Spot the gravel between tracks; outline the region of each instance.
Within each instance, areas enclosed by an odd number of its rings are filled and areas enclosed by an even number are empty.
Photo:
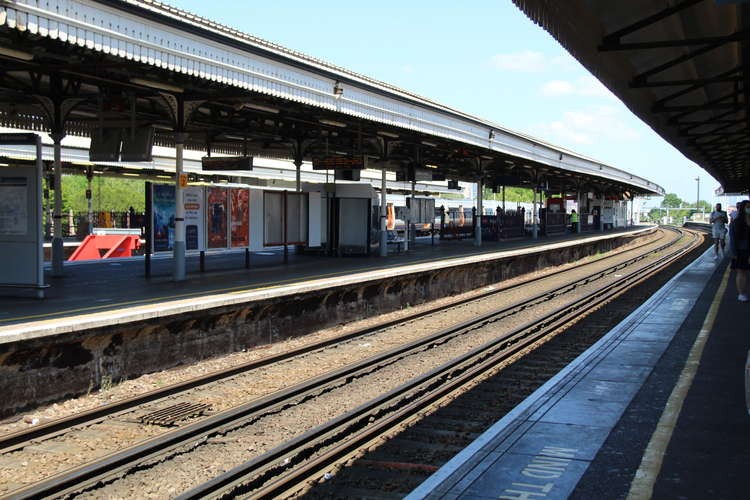
[[[339,387],[323,392],[311,399],[298,401],[279,412],[264,416],[248,424],[214,436],[167,458],[162,457],[155,463],[144,466],[107,486],[84,494],[83,498],[125,498],[138,494],[150,498],[167,498],[210,479],[217,475],[349,410],[488,341],[562,305],[579,300],[583,295],[599,286],[602,281],[578,287],[574,292],[548,301],[506,319],[473,329],[466,335],[461,335],[440,345],[406,357]],[[649,258],[636,265],[643,267],[654,258]],[[604,280],[615,281],[619,275],[612,275]],[[166,477],[170,478],[166,484],[162,479]]]

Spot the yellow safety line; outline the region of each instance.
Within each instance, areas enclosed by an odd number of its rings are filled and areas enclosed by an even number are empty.
[[[218,293],[228,292],[237,294],[254,291],[276,288],[284,284],[295,282],[301,284],[324,278],[340,275],[380,270],[411,265],[416,265],[428,262],[436,262],[430,258],[415,261],[395,264],[387,266],[373,266],[324,274],[260,283],[255,287],[247,288],[243,285],[234,287],[206,290],[153,298],[120,302],[53,312],[9,318],[0,318],[0,324],[17,321],[69,315],[73,313],[115,309],[122,306],[135,305],[148,305],[173,299],[201,296],[206,296]],[[449,259],[458,259],[466,257],[484,255],[484,252],[477,253],[473,252],[450,256]],[[537,246],[532,243],[505,250],[500,250],[497,252],[509,252]]]
[[[731,269],[727,267],[719,288],[710,307],[701,329],[691,349],[685,365],[664,409],[656,428],[651,437],[630,488],[627,500],[646,500],[652,497],[656,480],[660,472],[667,447],[669,443],[686,397],[698,369],[704,348],[714,324],[721,301],[726,291]]]

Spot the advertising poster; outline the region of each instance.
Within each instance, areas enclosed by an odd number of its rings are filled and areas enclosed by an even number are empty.
[[[203,188],[199,186],[189,186],[183,190],[183,199],[185,211],[186,237],[186,250],[205,250],[205,240],[204,229],[205,225]]]
[[[231,189],[231,247],[245,247],[249,246],[249,190],[245,189]]]
[[[154,184],[153,187],[153,248],[154,252],[169,251],[173,249],[176,206],[175,203],[175,186],[168,184]]]
[[[215,187],[206,187],[207,213],[207,232],[208,248],[227,248],[227,234],[228,202],[227,189]]]
[[[0,235],[26,235],[29,227],[27,209],[28,202],[27,197],[28,192],[27,179],[23,177],[2,177],[0,180]]]

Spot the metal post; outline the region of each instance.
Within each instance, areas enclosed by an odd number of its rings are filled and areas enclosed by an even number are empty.
[[[199,270],[201,273],[205,272],[205,251],[200,251],[199,256]]]
[[[410,209],[409,210],[409,216],[410,222],[409,227],[410,237],[415,244],[416,242],[416,235],[415,224],[414,220],[412,216],[412,211],[415,207],[415,189],[416,181],[414,180],[412,181],[411,198],[412,200]]]
[[[249,248],[245,248],[245,268],[248,269],[250,268],[250,253]]]
[[[61,142],[66,133],[63,132],[55,132],[51,134],[54,145],[54,198],[53,221],[52,258],[52,277],[61,277],[63,274],[64,249],[62,235],[62,208],[61,163]]]
[[[380,244],[379,255],[382,257],[386,257],[388,253],[387,244],[387,205],[386,196],[387,192],[386,185],[386,170],[384,167],[381,171],[381,184],[380,217]]]
[[[288,239],[287,216],[288,215],[287,208],[288,204],[287,195],[286,189],[283,193],[283,205],[282,209],[283,225],[283,246],[284,244],[283,253],[283,257],[284,263],[288,263]]]
[[[537,216],[537,188],[536,185],[533,189],[533,193],[532,216],[532,239],[538,239]]]
[[[93,222],[92,199],[92,184],[93,172],[89,167],[87,174],[87,192],[86,190],[87,205],[88,234],[93,234]]]
[[[697,188],[696,207],[696,215],[698,210],[700,198],[700,177],[696,177],[695,179],[697,183]]]
[[[302,163],[301,159],[296,159],[294,163],[296,167],[296,192],[300,192],[301,190],[301,167]]]
[[[502,203],[503,211],[505,214],[506,206],[505,186],[505,184],[502,187]]]
[[[482,227],[481,227],[483,208],[483,191],[482,193],[483,187],[481,176],[477,182],[477,209],[476,214],[475,225],[474,246],[482,246]]]
[[[183,189],[182,185],[183,177],[183,155],[184,143],[186,139],[186,133],[179,132],[174,135],[175,143],[176,165],[175,190],[175,202],[176,206],[175,215],[175,226],[173,254],[173,281],[182,281],[186,279],[186,273],[185,252],[186,248],[185,233],[185,214],[183,198]]]
[[[577,225],[576,232],[580,234],[582,231],[582,224],[583,220],[582,217],[582,207],[581,194],[580,190],[578,191],[577,192],[577,197],[578,215],[579,221]]]

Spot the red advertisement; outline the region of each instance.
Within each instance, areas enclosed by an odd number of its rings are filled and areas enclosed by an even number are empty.
[[[249,246],[249,190],[245,189],[231,189],[231,247],[245,247]]]
[[[227,236],[228,202],[227,190],[224,188],[212,187],[208,187],[206,191],[207,193],[207,216],[208,248],[224,248],[228,247]]]

